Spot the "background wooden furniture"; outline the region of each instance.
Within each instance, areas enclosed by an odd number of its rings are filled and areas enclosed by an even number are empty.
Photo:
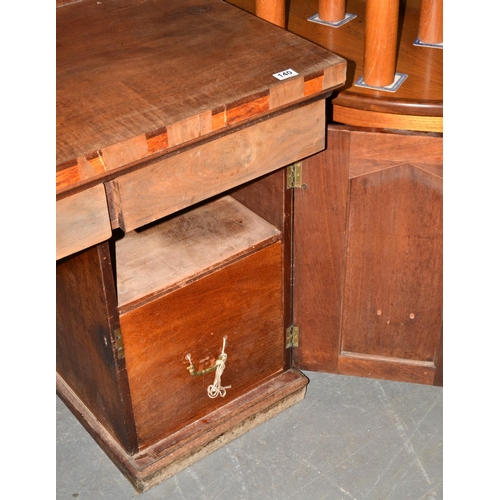
[[[256,0],[255,5],[255,11],[257,16],[270,22],[276,25],[281,27],[285,27],[285,10],[286,6],[284,1],[274,2],[270,2],[266,0]]]
[[[364,74],[364,55],[366,2],[362,0],[347,0],[346,6],[348,12],[355,14],[356,18],[340,28],[333,28],[310,22],[309,18],[317,13],[319,5],[318,0],[290,0],[286,16],[287,21],[286,29],[338,54],[347,60],[347,76],[345,85],[336,91],[331,101],[330,121],[356,126],[443,133],[443,50],[414,46],[414,42],[418,35],[421,9],[419,0],[400,0],[397,39],[396,71],[409,75],[396,93],[392,93],[355,86],[355,82]],[[254,0],[227,0],[232,4],[255,14]]]
[[[348,66],[346,83],[328,101],[330,106],[327,150],[302,162],[301,188],[294,190],[294,284],[293,323],[300,332],[300,343],[293,353],[295,366],[306,369],[430,384],[442,385],[442,177],[443,173],[442,134],[443,103],[442,98],[442,49],[414,46],[421,25],[429,22],[429,3],[410,0],[398,2],[399,11],[397,35],[396,70],[409,76],[395,93],[353,85],[364,74],[367,1],[347,0],[347,10],[358,16],[343,27],[335,28],[307,21],[318,11],[320,2],[312,0],[290,0],[286,29],[346,57]],[[229,0],[234,4],[253,13],[252,0]],[[435,1],[432,8],[435,26],[439,26],[440,1]]]
[[[320,0],[318,4],[318,15],[321,20],[329,22],[338,22],[344,19],[346,12],[346,0]]]
[[[443,44],[443,0],[421,0],[418,36],[418,41],[429,44]]]
[[[395,75],[396,65],[396,50],[398,30],[399,4],[399,0],[365,0],[365,26],[363,72],[363,80],[368,85],[376,87],[384,87],[393,83]]]

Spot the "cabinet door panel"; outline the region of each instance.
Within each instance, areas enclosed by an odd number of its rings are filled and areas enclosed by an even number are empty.
[[[341,355],[364,361],[360,368],[364,373],[365,366],[370,374],[369,360],[373,365],[400,362],[394,366],[395,371],[403,360],[417,362],[429,377],[434,373],[434,359],[441,325],[442,287],[440,270],[442,266],[442,192],[441,179],[410,165],[400,165],[352,179],[350,183],[350,195],[345,282],[342,319]]]
[[[332,125],[329,129],[327,150],[306,162],[303,177],[307,188],[295,193],[294,217],[296,233],[294,295],[295,322],[301,331],[301,342],[293,358],[299,367],[345,374],[432,384],[441,371],[442,311],[442,137],[425,134],[403,134],[383,132],[366,132]],[[301,232],[315,236],[311,245]],[[341,149],[336,154],[331,148]]]
[[[344,255],[348,182],[349,154],[349,133],[329,133],[327,139],[327,149],[303,162],[302,179],[302,188],[293,190],[293,226],[293,323],[298,326],[300,333],[299,346],[293,349],[294,363],[300,368],[313,371],[337,372],[339,348],[343,285]]]

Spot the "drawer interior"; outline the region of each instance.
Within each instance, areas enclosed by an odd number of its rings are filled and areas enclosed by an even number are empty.
[[[116,240],[116,264],[118,307],[122,311],[129,310],[139,304],[186,284],[200,276],[221,267],[258,247],[268,245],[279,240],[281,236],[280,231],[230,196],[223,196],[128,233],[123,238]]]

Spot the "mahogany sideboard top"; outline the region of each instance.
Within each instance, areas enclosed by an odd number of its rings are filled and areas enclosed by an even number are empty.
[[[222,134],[321,94],[326,95],[345,81],[346,63],[341,57],[251,15],[220,0],[83,0],[78,2],[59,2],[57,9],[57,155],[56,194],[59,199],[106,181],[136,168],[138,164],[173,152],[190,144]],[[280,81],[273,74],[293,69],[298,75]]]

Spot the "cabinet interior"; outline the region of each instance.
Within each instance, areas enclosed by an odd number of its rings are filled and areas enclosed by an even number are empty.
[[[171,291],[246,255],[254,249],[271,244],[281,238],[280,231],[229,195],[222,195],[128,233],[115,241],[117,294],[119,310],[128,309],[149,299]]]

